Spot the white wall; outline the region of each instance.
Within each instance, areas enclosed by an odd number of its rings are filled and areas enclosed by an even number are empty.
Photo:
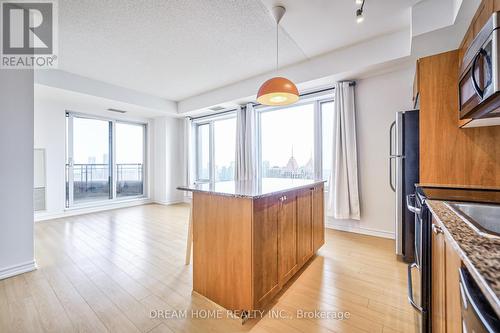
[[[34,133],[34,147],[38,149],[45,149],[46,177],[46,212],[36,212],[37,217],[42,216],[53,216],[64,212],[65,206],[65,145],[66,135],[65,131],[66,125],[65,108],[55,101],[42,99],[35,90],[35,94]]]
[[[29,70],[0,70],[0,155],[2,160],[0,164],[0,181],[2,185],[0,192],[0,279],[35,269],[34,254],[33,209],[33,158],[33,72]]]
[[[115,208],[148,202],[154,190],[153,157],[154,137],[153,133],[152,119],[128,114],[123,115],[104,111],[93,102],[94,97],[90,96],[86,97],[87,102],[72,102],[72,99],[59,94],[49,94],[43,86],[35,85],[34,127],[34,147],[46,150],[46,211],[35,212],[35,220],[42,220],[106,209]],[[66,110],[74,111],[87,114],[109,117],[115,119],[138,121],[148,123],[148,141],[150,145],[148,152],[147,171],[146,199],[132,203],[128,202],[122,203],[114,203],[110,205],[87,209],[73,209],[67,210],[65,206],[65,171],[66,139],[66,120],[65,116]]]
[[[153,123],[154,139],[153,153],[154,159],[154,168],[153,172],[155,185],[153,195],[153,200],[158,203],[167,204],[183,201],[183,192],[176,190],[176,187],[184,184],[184,154],[183,139],[184,133],[182,119],[170,117],[163,117],[155,118]]]
[[[412,89],[414,69],[410,68],[386,74],[363,79],[357,81],[356,90],[358,153],[361,211],[361,221],[347,220],[337,220],[327,219],[327,226],[338,229],[386,237],[394,237],[395,225],[395,195],[389,187],[389,166],[388,162],[389,148],[389,127],[395,119],[395,112],[412,109]]]

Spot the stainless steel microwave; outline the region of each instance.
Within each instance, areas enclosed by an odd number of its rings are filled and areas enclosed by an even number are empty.
[[[459,82],[459,105],[460,119],[472,119],[472,121],[464,127],[487,126],[500,125],[500,12],[494,12],[488,21],[475,38],[463,57]]]

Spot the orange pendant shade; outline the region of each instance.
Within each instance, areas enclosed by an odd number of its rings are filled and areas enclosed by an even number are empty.
[[[299,100],[299,93],[297,88],[295,84],[291,81],[283,77],[275,77],[270,79],[263,83],[258,92],[257,96],[257,100],[260,104],[272,106],[279,106],[293,104]]]

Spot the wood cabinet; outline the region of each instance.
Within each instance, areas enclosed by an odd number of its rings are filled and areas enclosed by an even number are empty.
[[[461,332],[462,326],[461,319],[461,309],[460,286],[459,270],[461,266],[461,258],[448,240],[445,244],[445,256],[446,260],[445,265],[445,278],[446,294],[445,298],[446,314],[446,324],[447,332]]]
[[[500,187],[500,144],[500,126],[484,127],[461,129],[457,124],[459,111],[458,98],[458,50],[419,59],[420,95],[420,183],[459,186]]]
[[[474,37],[478,35],[478,34],[482,28],[486,23],[490,17],[493,12],[493,0],[483,0],[480,5],[473,19],[473,21],[471,25],[473,28],[473,35]]]
[[[431,293],[431,310],[432,332],[445,333],[450,333],[461,332],[461,311],[459,283],[459,270],[461,266],[461,260],[458,254],[452,245],[453,241],[446,236],[443,230],[443,227],[437,220],[433,219],[431,243],[431,276],[432,280]]]
[[[255,200],[254,205],[253,216],[254,220],[259,222],[254,224],[253,232],[254,234],[253,240],[254,244],[253,248],[254,294],[254,300],[257,304],[262,302],[266,299],[272,297],[279,291],[278,254],[278,203],[280,196],[271,196]]]
[[[314,188],[313,193],[313,200],[312,204],[313,210],[312,232],[313,244],[313,252],[317,252],[322,245],[324,244],[325,240],[324,212],[324,187],[322,183],[321,185]]]
[[[432,266],[431,275],[432,301],[431,305],[432,313],[431,311],[432,316],[431,320],[432,324],[432,332],[437,333],[442,333],[446,332],[446,316],[445,299],[446,295],[445,286],[445,244],[444,235],[440,227],[433,221],[431,241],[431,257]]]
[[[253,249],[254,257],[253,271],[254,275],[254,300],[256,308],[261,308],[271,300],[324,243],[323,184],[295,191],[284,192],[280,195],[256,200],[254,206],[254,245]]]
[[[280,197],[279,203],[278,226],[279,230],[278,235],[278,239],[279,251],[278,255],[279,277],[280,286],[282,286],[291,278],[298,268],[297,243],[297,201],[296,192],[288,192]]]
[[[300,190],[297,194],[297,230],[298,228],[297,237],[297,251],[299,264],[306,262],[314,253],[312,233],[313,231],[313,205],[312,207],[314,189],[306,189],[304,190]]]
[[[324,243],[323,183],[315,183],[308,187],[283,191],[278,194],[259,197],[229,196],[213,193],[193,192],[193,290],[229,310],[251,310],[264,308]]]
[[[483,0],[480,4],[463,39],[459,49],[459,61],[461,65],[461,63],[466,50],[471,45],[472,41],[477,35],[489,19],[493,12],[500,11],[500,0]]]

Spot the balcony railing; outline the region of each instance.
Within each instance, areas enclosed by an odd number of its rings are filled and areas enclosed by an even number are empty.
[[[110,199],[112,191],[110,187],[111,180],[109,164],[73,164],[73,201],[77,202]],[[142,195],[144,187],[143,182],[143,164],[116,164],[116,196],[121,197]],[[66,178],[67,194],[69,187],[69,166],[67,163],[66,168]]]

